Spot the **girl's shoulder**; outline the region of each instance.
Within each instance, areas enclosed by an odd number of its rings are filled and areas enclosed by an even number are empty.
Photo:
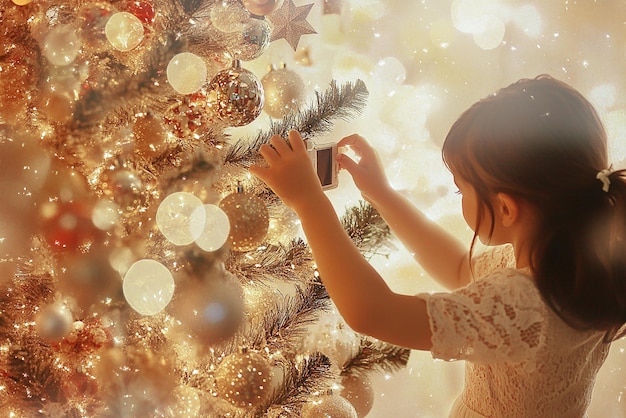
[[[513,246],[509,244],[498,246],[488,247],[472,259],[474,276],[479,279],[485,277],[494,270],[503,269],[514,269],[516,264]]]

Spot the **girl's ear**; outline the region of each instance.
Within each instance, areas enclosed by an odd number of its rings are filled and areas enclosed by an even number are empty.
[[[520,213],[519,214],[520,209],[519,204],[516,199],[505,193],[498,193],[496,196],[496,215],[500,218],[501,222],[504,227],[510,227],[518,220]]]

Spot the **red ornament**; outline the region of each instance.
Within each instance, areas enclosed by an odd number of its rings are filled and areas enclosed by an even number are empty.
[[[45,238],[50,245],[57,250],[66,251],[77,251],[81,246],[91,244],[103,233],[96,228],[91,220],[91,206],[80,202],[56,202],[43,205],[40,211],[40,217]]]
[[[126,11],[136,16],[142,23],[147,24],[151,24],[154,22],[156,14],[153,6],[150,2],[144,1],[128,1],[125,6]]]

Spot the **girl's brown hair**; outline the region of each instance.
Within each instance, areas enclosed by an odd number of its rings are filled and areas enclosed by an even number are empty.
[[[531,270],[542,295],[551,308],[572,326],[605,330],[612,339],[626,321],[626,171],[618,170],[609,175],[610,185],[606,193],[596,175],[608,167],[606,132],[593,106],[577,91],[568,85],[542,74],[534,79],[523,79],[474,104],[454,123],[443,145],[443,157],[448,169],[474,186],[480,201],[477,226],[487,210],[493,222],[489,231],[493,232],[494,209],[490,202],[495,193],[502,192],[529,202],[538,211],[539,227],[531,244]]]

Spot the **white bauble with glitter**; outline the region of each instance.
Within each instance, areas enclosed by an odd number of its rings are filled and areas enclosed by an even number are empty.
[[[192,53],[186,52],[175,55],[169,62],[167,68],[167,79],[174,90],[181,94],[191,94],[197,92],[206,82],[208,73],[206,64],[200,57]]]
[[[118,12],[111,16],[105,27],[105,34],[111,45],[117,50],[124,52],[132,50],[140,44],[144,36],[144,28],[141,20],[131,13],[125,12]]]
[[[205,218],[201,212],[195,211],[203,206],[202,201],[193,194],[184,192],[176,192],[169,195],[162,201],[157,210],[156,217],[156,222],[157,226],[163,235],[174,245],[188,245],[194,242],[201,234],[204,229]]]
[[[170,271],[162,264],[155,260],[147,259],[143,259],[136,262],[129,268],[124,277],[123,284],[123,291],[125,299],[134,310],[143,315],[155,315],[164,309],[169,303],[173,295],[175,286],[173,277]]]

